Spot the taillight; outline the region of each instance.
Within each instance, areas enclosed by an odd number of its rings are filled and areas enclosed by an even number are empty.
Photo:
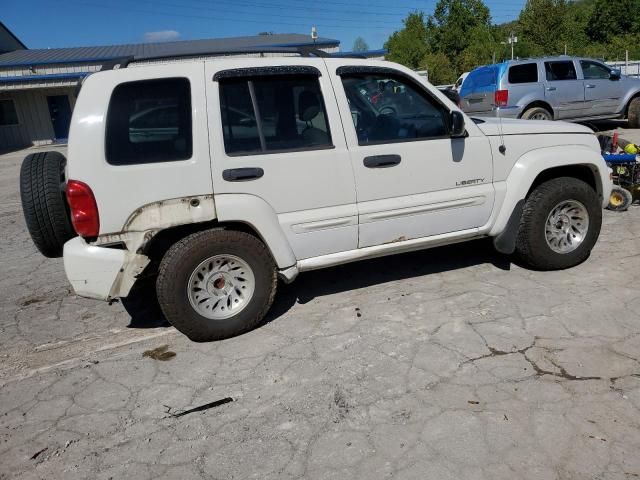
[[[498,107],[503,107],[507,106],[508,102],[508,98],[509,94],[508,90],[496,90],[495,93],[495,106]]]
[[[74,180],[68,180],[66,187],[66,197],[70,208],[72,224],[76,232],[83,237],[94,237],[98,236],[99,230],[99,216],[96,201],[93,193],[90,187],[86,184],[80,181]]]

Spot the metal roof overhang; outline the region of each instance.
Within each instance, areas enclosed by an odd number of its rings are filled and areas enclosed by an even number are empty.
[[[11,90],[18,90],[36,88],[50,88],[71,86],[75,86],[79,80],[90,74],[86,72],[79,72],[75,73],[67,73],[51,74],[31,75],[4,77],[0,77],[0,91]]]

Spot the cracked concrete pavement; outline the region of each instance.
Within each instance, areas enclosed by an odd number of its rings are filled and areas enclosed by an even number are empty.
[[[36,252],[26,233],[18,198],[17,175],[22,154],[0,156],[0,209],[2,273],[0,280],[0,479],[232,478],[287,479],[627,479],[640,478],[640,299],[637,292],[640,273],[640,207],[625,213],[605,212],[602,236],[589,261],[563,272],[535,272],[520,268],[494,252],[489,242],[480,241],[302,274],[294,285],[282,286],[266,325],[237,338],[211,344],[194,344],[152,315],[134,311],[133,319],[120,304],[110,305],[80,298],[71,293],[59,260],[46,260]]]

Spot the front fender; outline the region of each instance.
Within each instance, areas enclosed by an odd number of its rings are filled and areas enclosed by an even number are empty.
[[[275,261],[280,269],[285,269],[296,264],[296,258],[290,245],[286,238],[278,220],[277,215],[271,206],[257,196],[246,194],[216,194],[215,199],[218,222],[240,222],[251,226],[260,236],[270,250]]]
[[[609,178],[609,170],[601,155],[588,145],[567,145],[542,148],[530,151],[521,156],[515,164],[506,180],[506,193],[499,213],[493,226],[489,232],[489,236],[496,236],[504,230],[512,213],[518,202],[526,198],[528,193],[538,176],[549,169],[574,166],[587,166],[593,171],[596,182],[597,191],[602,201],[603,209],[608,203],[611,187],[611,182]]]

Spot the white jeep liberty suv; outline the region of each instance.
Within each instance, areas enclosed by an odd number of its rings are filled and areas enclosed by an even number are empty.
[[[145,290],[148,303],[157,300],[169,322],[194,341],[224,339],[257,326],[271,306],[279,278],[290,283],[301,272],[359,260],[491,236],[498,251],[518,255],[525,264],[545,271],[572,267],[587,258],[598,237],[611,186],[609,172],[601,156],[597,140],[586,127],[560,122],[469,118],[435,88],[408,68],[389,62],[307,55],[233,56],[131,62],[88,76],[81,87],[71,123],[68,159],[56,152],[35,153],[24,159],[21,174],[21,194],[26,221],[35,244],[46,257],[63,256],[67,276],[77,295],[109,301],[128,296],[136,283],[149,276],[155,280],[153,293]]]

